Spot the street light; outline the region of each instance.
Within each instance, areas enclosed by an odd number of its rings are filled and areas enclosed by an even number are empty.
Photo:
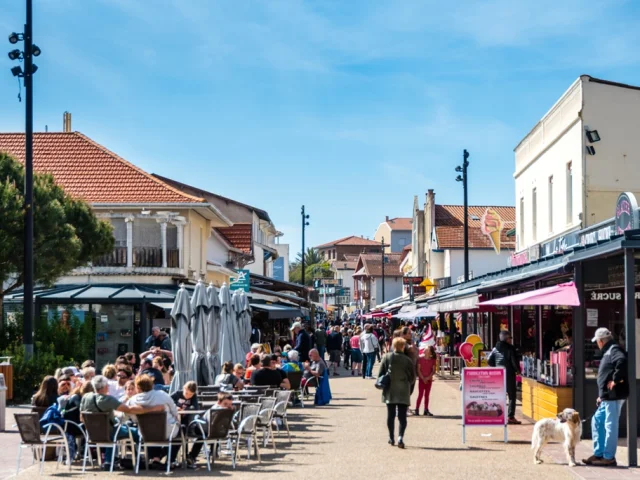
[[[41,49],[32,43],[32,0],[26,0],[26,18],[23,33],[12,32],[8,38],[10,44],[15,45],[20,41],[24,41],[24,48],[22,52],[16,49],[9,52],[9,59],[14,60],[24,60],[24,70],[18,66],[10,68],[13,76],[24,79],[24,86],[26,91],[25,108],[25,167],[24,200],[25,221],[24,232],[24,270],[23,274],[24,290],[23,298],[24,320],[23,342],[25,346],[25,357],[30,358],[33,354],[33,325],[34,311],[33,298],[34,276],[33,251],[33,159],[33,75],[37,70],[37,66],[32,63],[33,56],[41,55]]]
[[[302,269],[301,274],[301,282],[304,287],[305,284],[305,232],[306,226],[309,226],[309,222],[307,220],[311,217],[305,213],[305,208],[304,204],[301,208],[302,226],[302,261],[301,265]]]
[[[464,282],[469,281],[469,254],[468,231],[468,178],[469,154],[466,148],[463,152],[463,163],[455,168],[455,171],[462,174],[456,177],[456,182],[462,182],[463,186],[464,203],[463,207],[464,223],[463,241],[464,243]],[[462,316],[461,333],[463,341],[466,339],[467,333],[467,314],[462,311]],[[453,327],[450,331],[454,331]],[[455,324],[455,319],[453,323]]]

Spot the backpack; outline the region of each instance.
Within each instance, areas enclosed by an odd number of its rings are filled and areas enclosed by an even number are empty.
[[[47,425],[52,424],[58,425],[63,428],[65,423],[61,413],[58,409],[57,404],[54,404],[47,408],[47,409],[42,416],[39,421],[41,430],[45,430]]]

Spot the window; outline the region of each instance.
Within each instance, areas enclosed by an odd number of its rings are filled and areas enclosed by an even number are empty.
[[[520,200],[520,211],[519,228],[520,244],[520,248],[523,248],[525,244],[524,237],[524,217],[525,219],[524,212],[524,198],[523,196]]]
[[[548,220],[549,224],[548,225],[549,233],[553,233],[553,176],[550,176],[548,180]]]
[[[537,189],[533,187],[532,194],[532,241],[536,243],[537,235]]]
[[[113,227],[113,231],[115,239],[115,247],[127,247],[127,229],[126,224],[124,218],[111,218],[110,220]]]
[[[573,221],[573,189],[572,166],[572,162],[568,162],[566,172],[566,196],[567,194],[566,203],[566,220],[567,224],[571,224]]]
[[[408,244],[407,240],[404,238],[400,238],[398,242],[400,246],[404,247],[405,246]]]

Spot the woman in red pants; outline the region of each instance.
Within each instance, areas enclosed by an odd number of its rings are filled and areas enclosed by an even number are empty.
[[[415,414],[419,415],[420,404],[424,396],[424,416],[433,416],[429,409],[429,400],[433,379],[435,373],[436,353],[433,346],[430,346],[424,349],[423,354],[419,357],[417,365],[418,383],[419,390]]]

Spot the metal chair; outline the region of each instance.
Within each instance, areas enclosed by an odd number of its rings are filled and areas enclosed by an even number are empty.
[[[247,444],[248,458],[251,459],[251,445],[253,444],[258,461],[261,462],[259,447],[257,439],[257,426],[260,404],[242,404],[240,409],[233,418],[239,423],[237,428],[229,432],[229,439],[233,443],[235,442],[233,461],[233,467],[235,470],[235,461],[238,457],[238,451],[240,443],[244,440]]]
[[[275,396],[276,402],[274,409],[275,411],[274,415],[274,419],[276,422],[276,429],[279,436],[280,430],[278,423],[278,420],[280,420],[286,429],[288,436],[289,442],[291,442],[291,438],[290,431],[287,418],[287,411],[288,405],[291,395],[292,391],[278,391]]]
[[[63,452],[66,453],[67,465],[71,471],[71,461],[69,451],[69,447],[65,432],[61,426],[53,423],[45,425],[41,428],[39,413],[33,412],[31,413],[18,413],[14,414],[16,425],[19,431],[21,439],[17,461],[17,474],[20,468],[21,453],[23,448],[31,448],[34,454],[34,464],[36,460],[40,461],[40,473],[42,476],[44,465],[46,447],[58,447],[60,450],[56,467],[62,462],[63,456]]]
[[[112,448],[110,467],[112,473],[118,446],[121,445],[125,448],[130,447],[132,452],[132,458],[135,464],[135,443],[130,431],[128,434],[128,438],[118,439],[118,435],[124,424],[119,424],[114,432],[109,413],[105,412],[81,412],[86,433],[86,439],[83,460],[83,465],[82,472],[85,474],[87,458],[89,458],[93,467],[93,461],[90,455],[89,449],[93,447],[97,449],[98,466],[102,466],[100,447]]]
[[[170,474],[171,462],[171,455],[172,447],[183,448],[183,466],[185,462],[185,450],[184,437],[182,433],[181,424],[178,422],[174,424],[170,432],[167,432],[167,412],[160,413],[149,413],[137,415],[138,425],[140,436],[140,442],[138,446],[138,452],[136,464],[136,473],[139,472],[140,459],[143,447],[145,452],[145,466],[148,471],[148,447],[168,447],[166,466],[167,464],[167,474]],[[177,440],[173,438],[177,431]]]
[[[303,376],[303,372],[289,372],[288,375],[289,383],[290,381],[291,390],[299,399],[302,407],[304,408],[303,388],[301,384]]]
[[[263,443],[266,448],[269,437],[271,438],[274,451],[276,454],[276,445],[272,427],[275,410],[276,399],[273,397],[260,397],[260,409],[258,416],[257,428],[262,429],[263,433]]]
[[[220,442],[228,440],[229,433],[232,428],[232,424],[235,413],[233,409],[212,409],[207,412],[206,418],[197,418],[189,423],[187,429],[187,433],[194,428],[201,436],[191,436],[195,443],[203,443],[205,448],[205,455],[207,463],[207,469],[211,472],[211,466],[209,448],[210,445],[214,445],[213,458],[213,462],[215,462],[215,448]],[[232,449],[232,464],[235,469],[235,454]],[[208,426],[207,432],[205,432],[204,425]]]

